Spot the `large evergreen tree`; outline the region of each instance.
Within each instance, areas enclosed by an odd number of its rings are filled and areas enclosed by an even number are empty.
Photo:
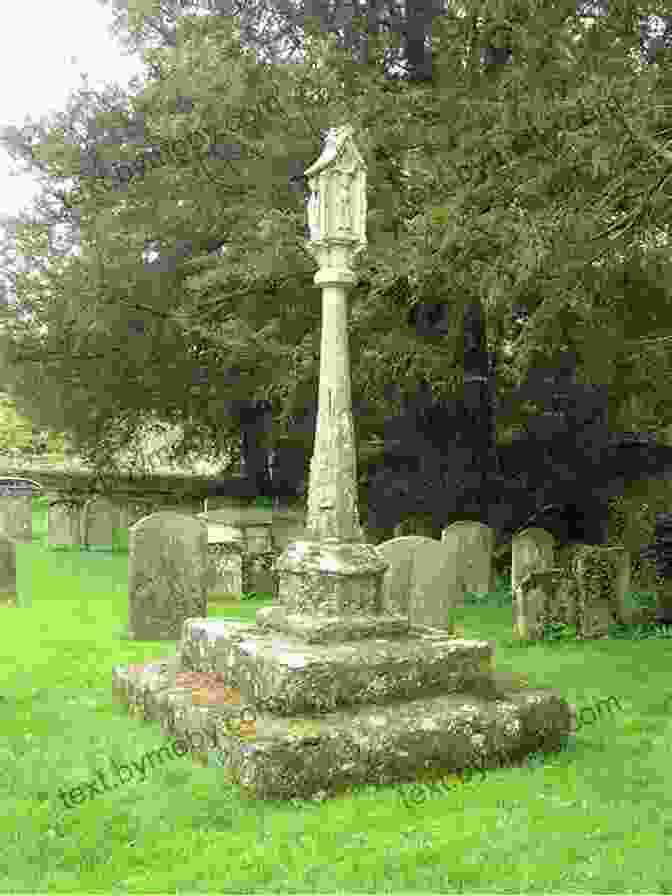
[[[487,469],[477,446],[494,427],[485,419],[484,348],[479,334],[477,352],[464,352],[464,332],[484,331],[490,358],[515,331],[512,307],[526,308],[526,323],[494,389],[501,395],[521,384],[539,356],[552,360],[569,342],[575,347],[582,377],[611,387],[624,350],[622,299],[605,292],[605,281],[631,262],[637,238],[647,238],[669,210],[664,147],[660,142],[670,81],[665,69],[635,74],[624,52],[637,40],[631,15],[600,22],[601,37],[573,42],[565,26],[569,7],[532,15],[523,7],[508,25],[517,42],[506,66],[491,71],[463,48],[494,40],[492,29],[474,38],[477,21],[447,16],[434,20],[432,81],[409,84],[384,77],[385,42],[369,34],[367,66],[313,34],[303,62],[267,67],[241,52],[225,17],[182,17],[174,26],[181,57],[164,50],[147,54],[156,77],[130,100],[102,103],[94,116],[80,98],[86,134],[65,116],[29,149],[50,177],[52,194],[77,227],[84,250],[78,258],[61,259],[48,289],[25,288],[21,299],[52,324],[49,337],[27,333],[11,361],[16,368],[31,344],[51,382],[50,403],[103,459],[99,446],[114,443],[149,408],[174,421],[191,422],[191,445],[222,437],[224,409],[231,420],[243,402],[273,417],[269,442],[284,448],[316,393],[320,301],[304,246],[305,212],[296,176],[320,152],[319,133],[328,126],[351,120],[369,164],[370,249],[351,297],[353,369],[360,441],[370,463],[381,455],[382,419],[399,408],[400,396],[426,433],[418,387],[427,384],[433,402],[466,401],[464,459],[479,498]],[[44,220],[26,227],[21,237],[32,259],[50,257]],[[431,498],[441,471],[422,438],[413,445]],[[664,310],[653,323],[637,304],[642,340],[665,329]],[[450,431],[434,449],[440,461],[450,453]],[[304,459],[312,446],[312,426],[305,426]],[[191,150],[170,158],[179,136]],[[612,216],[623,219],[611,234],[602,231]],[[148,246],[159,252],[153,262],[141,260]],[[399,387],[394,402],[385,393],[390,381]],[[64,190],[57,183],[72,176],[77,186]],[[614,406],[626,399],[610,388]],[[645,274],[652,256],[641,251]],[[196,135],[215,135],[208,146]]]

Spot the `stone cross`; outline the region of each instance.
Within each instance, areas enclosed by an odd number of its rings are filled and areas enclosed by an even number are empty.
[[[366,175],[364,162],[352,139],[352,128],[347,127],[329,130],[324,151],[318,160],[306,170],[312,192],[308,209],[311,243],[308,247],[320,266],[314,281],[323,288],[319,393],[315,443],[309,478],[307,532],[316,539],[332,538],[341,541],[363,541],[358,511],[356,461],[348,339],[346,289],[356,281],[350,267],[353,257],[366,246]]]
[[[382,613],[382,578],[388,564],[364,538],[358,511],[356,456],[348,342],[346,289],[357,281],[351,267],[354,256],[366,247],[366,165],[354,142],[351,126],[329,130],[322,155],[305,171],[311,189],[308,216],[311,238],[306,247],[319,264],[314,283],[322,287],[322,327],[318,407],[314,448],[310,469],[305,536],[287,546],[274,565],[278,575],[278,605],[258,611],[256,623],[312,640],[331,640],[366,632],[368,636],[409,628],[407,619]]]

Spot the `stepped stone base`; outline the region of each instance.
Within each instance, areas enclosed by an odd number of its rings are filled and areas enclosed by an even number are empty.
[[[218,620],[186,620],[180,652],[173,658],[132,666],[116,666],[113,671],[113,691],[135,717],[159,721],[164,734],[177,739],[174,746],[179,757],[189,752],[197,762],[221,766],[224,780],[238,784],[244,796],[266,799],[308,798],[317,795],[334,795],[361,784],[387,784],[454,773],[470,767],[488,768],[524,759],[530,752],[559,750],[571,730],[570,708],[566,701],[550,690],[524,690],[492,672],[492,645],[488,642],[455,640],[436,630],[410,631],[407,637],[321,646],[291,643],[261,632],[255,625]],[[354,674],[363,664],[367,673]]]
[[[450,693],[476,687],[488,687],[492,676],[492,646],[489,642],[457,640],[438,630],[406,624],[407,634],[325,644],[309,644],[297,638],[267,631],[256,624],[208,619],[186,619],[179,651],[182,671],[215,672],[223,684],[240,690],[245,701],[256,708],[281,715],[330,712],[344,705],[379,703],[395,698],[409,699],[432,693]]]

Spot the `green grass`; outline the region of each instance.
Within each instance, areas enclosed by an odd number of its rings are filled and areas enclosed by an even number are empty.
[[[672,893],[669,841],[672,834],[672,795],[669,772],[671,717],[664,704],[669,685],[670,643],[665,637],[517,645],[511,640],[512,616],[505,594],[461,608],[454,617],[468,636],[495,639],[497,669],[526,676],[530,686],[553,687],[580,709],[615,696],[623,708],[582,727],[563,752],[510,768],[425,789],[423,798],[406,799],[411,787],[369,787],[335,800],[257,803],[239,800],[234,786],[223,784],[216,768],[201,768],[185,758],[157,765],[144,780],[132,780],[68,810],[57,792],[91,781],[114,762],[129,764],[163,743],[158,725],[131,720],[111,696],[111,667],[117,663],[139,662],[172,654],[176,643],[136,643],[118,638],[127,621],[127,555],[121,553],[47,552],[37,537],[33,544],[17,545],[18,590],[27,607],[3,610],[3,636],[0,649],[0,788],[0,877],[3,892],[43,893],[146,892],[451,892]],[[224,595],[208,613],[252,620],[262,601],[229,603]]]

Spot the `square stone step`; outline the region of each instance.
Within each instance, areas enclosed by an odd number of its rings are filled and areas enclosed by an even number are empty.
[[[187,619],[184,624],[178,652],[183,671],[217,672],[224,684],[240,690],[244,700],[262,710],[281,715],[312,714],[335,711],[341,706],[387,702],[394,699],[411,699],[422,696],[488,688],[492,678],[492,659],[494,646],[491,642],[456,639],[446,632],[428,627],[412,626],[402,635],[323,644],[309,644],[296,638],[260,628],[254,624],[212,619]]]
[[[490,697],[472,694],[451,694],[347,709],[316,716],[279,716],[247,707],[239,691],[225,685],[217,673],[182,672],[178,656],[138,666],[115,666],[113,673],[113,691],[135,717],[160,721],[163,733],[172,738],[178,757],[190,752],[196,762],[221,766],[223,781],[237,783],[243,796],[265,799],[309,798],[318,795],[335,795],[359,784],[387,784],[458,773],[468,768],[490,768],[521,760],[533,752],[559,750],[570,732],[571,720],[568,702],[550,690],[508,689],[510,682]],[[169,743],[157,751],[171,756]]]

